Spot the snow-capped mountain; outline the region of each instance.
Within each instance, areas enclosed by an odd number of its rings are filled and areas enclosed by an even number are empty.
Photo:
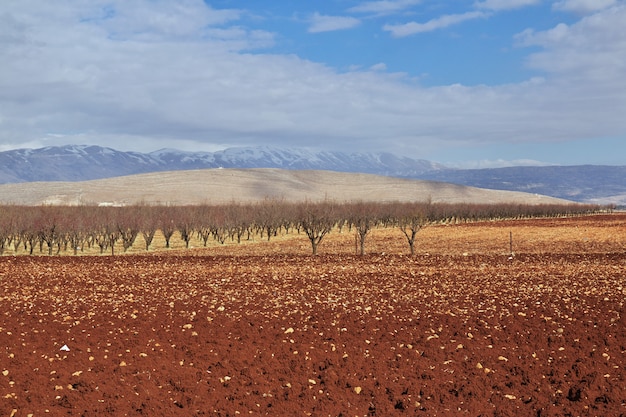
[[[299,148],[277,148],[266,146],[231,148],[216,152],[187,152],[170,149],[164,149],[150,153],[124,152],[98,146],[70,145],[37,149],[24,149],[0,152],[0,183],[12,183],[42,181],[80,181],[153,172],[216,168],[275,168],[297,170],[321,170],[365,173],[406,178],[432,180],[492,189],[529,192],[581,202],[626,206],[626,166],[591,166],[508,167],[504,168],[464,170],[449,169],[442,165],[428,161],[397,156],[391,153],[351,153],[327,151],[317,152]]]
[[[151,172],[214,168],[267,168],[325,170],[344,172],[358,172],[401,177],[413,177],[429,171],[442,169],[444,166],[427,161],[396,156],[390,153],[349,153],[327,151],[317,152],[297,148],[281,149],[264,146],[254,147],[231,148],[216,152],[187,152],[170,149],[164,149],[150,153],[124,152],[97,146],[70,145],[57,147],[49,147],[38,149],[23,149],[0,152],[0,183],[8,183],[42,181],[80,181]]]
[[[442,169],[442,165],[428,161],[396,156],[390,153],[349,153],[326,151],[315,152],[306,149],[294,148],[275,148],[266,146],[230,148],[212,153],[192,153],[166,149],[147,154],[161,163],[177,165],[184,169],[209,168],[274,168],[304,170],[326,170],[342,172],[358,172],[392,176],[414,176],[428,171]]]

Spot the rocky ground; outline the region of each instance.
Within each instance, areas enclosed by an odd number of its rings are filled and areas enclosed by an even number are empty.
[[[613,215],[574,219],[521,221],[432,227],[424,230],[416,257],[409,256],[399,230],[375,230],[369,239],[367,256],[354,255],[354,236],[349,232],[330,234],[316,257],[310,255],[306,239],[299,236],[241,245],[110,257],[106,256],[53,257],[5,256],[0,258],[0,415],[14,416],[69,415],[147,415],[151,416],[198,415],[381,416],[404,415],[445,416],[626,416],[626,215]],[[508,252],[512,236],[515,255]]]

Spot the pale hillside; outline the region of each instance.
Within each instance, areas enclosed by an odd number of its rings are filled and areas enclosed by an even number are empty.
[[[514,192],[489,190],[421,180],[408,180],[365,174],[343,173],[324,171],[302,171],[271,169],[209,169],[203,170],[165,172],[145,174],[81,182],[43,182],[0,185],[0,203],[30,205],[53,204],[104,204],[125,205],[143,202],[151,204],[215,204],[235,201],[246,202],[261,200],[267,198],[276,198],[294,201],[327,199],[339,201],[371,200],[380,201],[421,201],[429,199],[433,202],[499,203],[506,202],[527,204],[560,203],[565,201],[539,195]]]

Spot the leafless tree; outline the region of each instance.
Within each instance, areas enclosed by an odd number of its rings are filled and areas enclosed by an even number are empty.
[[[174,216],[174,212],[171,206],[159,206],[158,215],[158,220],[159,228],[165,239],[166,244],[165,247],[170,249],[170,241],[172,236],[176,230],[176,220]]]
[[[120,238],[120,232],[115,217],[115,213],[112,209],[112,207],[98,207],[92,211],[92,219],[90,223],[92,226],[91,237],[98,246],[102,255],[106,249],[110,248],[112,257],[115,253],[115,245]]]
[[[334,203],[330,202],[313,203],[308,201],[298,205],[298,216],[300,228],[305,232],[312,246],[312,254],[316,256],[319,245],[323,239],[333,228],[337,221],[336,215],[337,211]]]
[[[143,205],[138,206],[138,211],[139,223],[140,231],[144,240],[145,246],[145,250],[149,251],[150,246],[158,229],[159,225],[158,212],[158,208],[153,206]]]
[[[38,234],[40,242],[40,250],[43,250],[43,243],[46,243],[48,250],[48,255],[52,255],[53,248],[56,246],[59,241],[61,231],[59,226],[60,216],[60,208],[49,206],[41,206],[35,215],[34,226]]]
[[[14,233],[13,226],[13,214],[11,210],[7,207],[0,207],[0,256],[4,253],[7,243],[8,245],[10,236]]]
[[[352,227],[356,228],[356,236],[360,255],[365,255],[365,244],[367,235],[378,222],[377,212],[378,206],[376,203],[360,201],[348,204],[347,204],[346,208],[349,212],[348,221]]]
[[[126,252],[134,243],[141,230],[141,227],[138,208],[136,207],[119,207],[113,208],[115,211],[114,216],[118,235],[122,242],[124,252]]]
[[[430,203],[412,203],[398,204],[396,217],[398,226],[406,238],[410,248],[411,255],[415,255],[415,242],[417,234],[428,222]]]
[[[276,236],[283,223],[283,219],[282,216],[284,212],[283,207],[285,203],[284,201],[273,199],[266,199],[256,205],[256,223],[261,233],[262,238],[264,231],[267,235],[268,242],[272,236]]]
[[[202,239],[204,248],[208,245],[208,241],[212,234],[212,227],[215,221],[214,217],[214,213],[211,206],[207,205],[202,205],[194,208],[194,215],[196,231],[198,238]]]
[[[255,223],[255,219],[258,219],[258,213],[256,213],[256,206],[248,205],[244,205],[237,203],[231,203],[228,207],[224,207],[226,215],[226,221],[225,225],[228,231],[228,234],[231,240],[241,243],[241,240],[246,231],[250,237],[250,231]]]
[[[72,247],[73,254],[77,255],[79,250],[83,249],[85,241],[87,238],[87,222],[89,217],[87,212],[92,209],[92,207],[80,206],[75,207],[69,207],[62,211],[61,222],[65,237],[66,242]]]
[[[181,238],[185,243],[185,247],[189,249],[190,242],[192,237],[194,233],[196,220],[194,217],[194,207],[190,206],[181,206],[175,208],[175,221],[176,227],[180,234]]]

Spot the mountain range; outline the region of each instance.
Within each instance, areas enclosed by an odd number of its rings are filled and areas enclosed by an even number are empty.
[[[432,162],[396,156],[390,153],[347,153],[327,151],[317,152],[297,148],[289,149],[272,148],[267,146],[231,148],[215,152],[187,152],[170,149],[164,149],[149,153],[125,152],[98,146],[69,145],[36,149],[22,149],[0,152],[0,183],[30,182],[37,181],[80,181],[153,172],[216,168],[276,168],[296,170],[325,170],[343,172],[355,172],[397,177],[414,177],[427,172],[444,168],[443,166]]]
[[[36,149],[22,149],[0,152],[0,184],[49,181],[83,181],[155,172],[216,168],[276,168],[292,170],[320,170],[372,174],[411,179],[424,179],[490,189],[526,192],[588,203],[626,205],[626,166],[598,166],[592,165],[566,166],[517,167],[465,170],[453,169],[431,161],[398,156],[387,152],[374,153],[322,151],[318,152],[299,148],[275,148],[266,146],[231,148],[215,152],[187,152],[170,149],[164,149],[148,153],[126,152],[98,146],[69,145]]]

